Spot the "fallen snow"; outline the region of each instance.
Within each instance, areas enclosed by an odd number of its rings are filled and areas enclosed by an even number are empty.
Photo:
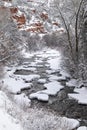
[[[34,71],[35,73],[36,69],[35,67],[29,67],[28,65],[24,65],[16,68],[19,70],[21,70],[21,69],[29,71],[30,69],[30,71]]]
[[[71,77],[69,73],[66,71],[61,69],[60,73],[62,76],[70,78]]]
[[[13,5],[9,2],[4,2],[4,6],[7,7],[11,7]]]
[[[77,80],[76,79],[72,79],[66,83],[66,86],[71,87],[77,87]]]
[[[48,60],[49,65],[50,63],[50,67],[52,70],[56,70],[60,69],[60,58],[62,57],[57,57],[59,58],[56,58]]]
[[[46,73],[49,74],[49,75],[59,71],[59,69],[57,70],[52,70],[48,69],[50,70],[46,70]]]
[[[41,91],[43,93],[50,95],[56,95],[58,91],[61,91],[59,90],[63,88],[63,87],[60,83],[56,81],[51,81],[53,82],[50,82],[46,84],[44,84],[44,85],[46,89]]]
[[[12,109],[11,113],[16,116],[17,119],[20,119],[21,123],[23,127],[23,130],[60,130],[64,129],[65,130],[70,130],[79,127],[79,123],[77,120],[73,119],[69,119],[65,117],[60,117],[57,115],[48,111],[48,110],[43,108],[43,109],[32,108],[28,107],[31,105],[31,101],[25,94],[22,94],[18,95],[14,95],[13,98],[17,105],[15,109],[14,109],[13,105],[11,109]],[[37,74],[25,75],[14,75],[15,70],[19,68],[22,68],[22,66],[17,67],[6,68],[6,74],[4,80],[4,86],[9,86],[5,88],[8,89],[9,89],[10,92],[16,92],[20,91],[20,90],[28,87],[31,88],[32,86],[32,80],[36,79],[38,83],[43,83],[45,88],[44,90],[39,91],[35,93],[30,94],[30,98],[32,99],[35,98],[41,101],[49,101],[49,95],[56,95],[58,91],[64,87],[60,84],[61,83],[56,81],[58,77],[52,74],[50,75],[49,73],[48,78],[53,81],[46,83],[46,79],[42,78],[39,77],[41,76]],[[46,51],[37,53],[34,54],[37,55],[41,58],[42,56],[43,60],[45,58],[49,59],[46,61],[49,62],[49,66],[51,67],[51,73],[55,73],[55,72],[59,71],[59,66],[54,67],[54,62],[52,63],[51,59],[53,59],[57,65],[56,58],[61,59],[60,56],[57,51],[53,51],[49,49],[46,53]],[[36,64],[36,60],[35,62],[31,62],[31,64],[28,63],[30,62],[26,62],[24,65],[23,63],[23,68],[25,67],[26,70],[31,68],[35,68],[32,70],[36,70],[37,65]],[[1,110],[2,106],[7,106],[2,102],[2,98],[0,96],[0,108]],[[10,128],[3,129],[1,128],[0,130],[10,130],[8,129],[18,130],[15,126],[11,128],[9,125]],[[17,110],[19,105],[22,110],[22,106],[24,109],[25,110],[21,112],[21,110],[19,111]],[[29,58],[30,58],[35,55],[33,54],[29,54]],[[3,99],[5,103],[5,97],[5,96],[3,96]],[[30,83],[25,83],[25,81],[27,81]],[[17,123],[19,129],[19,126],[21,125],[18,124]],[[10,106],[11,108],[11,104],[9,102]],[[3,122],[1,122],[2,124],[3,126]],[[20,129],[21,130],[22,130],[21,126]],[[10,120],[10,119],[11,118],[7,119]],[[10,123],[13,124],[13,122]],[[8,125],[7,122],[6,125]],[[16,126],[16,123],[14,123],[15,124]],[[37,62],[38,64],[38,61]],[[33,67],[34,66],[36,67]]]
[[[58,79],[58,81],[66,80],[66,77],[64,76],[59,76]]]
[[[78,127],[79,127],[80,124],[78,120],[65,117],[63,117],[63,120],[67,122],[68,122],[69,126],[73,128],[71,129],[74,129]]]
[[[60,130],[64,129],[69,130],[79,127],[79,123],[78,121],[74,119],[70,119],[65,117],[60,117],[56,115],[55,114],[45,110],[41,109],[34,108],[30,108],[26,109],[27,110],[23,112],[20,110],[21,111],[17,111],[17,109],[18,107],[14,109],[14,106],[11,106],[11,101],[9,101],[7,97],[4,93],[0,91],[0,118],[1,116],[0,125],[0,130],[11,130],[9,129],[16,130],[46,130],[50,129],[51,130],[55,129],[56,130]],[[6,104],[8,105],[8,109],[10,107],[12,107],[12,113],[15,113],[15,115],[17,119],[15,119],[11,116],[7,114]],[[22,123],[23,129],[19,123],[19,122],[19,118],[21,122],[20,123]],[[16,99],[18,98],[19,102],[20,101],[18,97],[17,96]],[[23,94],[22,96],[24,96]]]
[[[68,94],[69,97],[72,98],[76,99],[78,102],[78,103],[83,104],[87,104],[87,88],[85,87],[81,87],[83,88],[75,88],[74,91],[75,92],[77,93]]]
[[[8,76],[9,77],[7,77],[3,80],[4,82],[4,88],[5,86],[7,90],[8,89],[10,92],[15,93],[20,92],[22,90],[20,89],[29,88],[31,87],[31,83],[25,84],[25,82],[21,79],[12,78]]]
[[[4,86],[5,88],[6,86],[6,90],[7,88],[10,92],[15,93],[19,92],[23,89],[26,89],[31,88],[32,84],[31,82],[30,84],[31,81],[35,79],[39,79],[40,77],[41,76],[36,74],[24,75],[15,75],[14,73],[16,69],[16,67],[10,68],[7,67],[5,68],[6,74],[3,80]],[[28,83],[25,82],[28,81]]]
[[[21,126],[16,119],[15,119],[7,113],[6,104],[7,104],[11,105],[9,100],[5,94],[1,91],[0,92],[0,130],[22,130],[22,127]]]
[[[38,83],[42,84],[46,83],[46,79],[40,79],[39,78]]]
[[[52,81],[58,80],[59,77],[55,75],[50,75],[49,80]]]
[[[30,107],[31,103],[31,101],[23,92],[22,94],[16,95],[14,97],[15,102],[21,107]]]
[[[40,92],[38,92],[30,94],[30,99],[38,99],[40,101],[48,101],[49,100],[49,96],[46,94],[44,94]]]
[[[19,79],[24,79],[22,80],[30,82],[35,79],[39,79],[40,77],[40,75],[36,74],[32,74],[28,75],[16,75],[21,78]]]
[[[28,65],[31,67],[32,65],[32,67],[36,67],[37,65],[37,63],[36,62],[32,62]]]
[[[69,119],[65,117],[63,118],[64,117],[60,117],[56,115],[54,115],[54,114],[47,111],[48,110],[39,109],[39,110],[35,108],[36,109],[30,110],[29,109],[29,113],[33,113],[28,116],[30,117],[27,117],[27,119],[26,124],[24,121],[24,126],[27,126],[27,130],[71,130],[78,127],[79,126],[79,122],[77,120],[73,119]]]
[[[77,129],[78,130],[87,130],[87,127],[86,126],[82,126]]]

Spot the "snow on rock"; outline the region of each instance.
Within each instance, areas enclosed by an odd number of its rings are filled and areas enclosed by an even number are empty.
[[[0,92],[0,130],[11,130],[9,129],[16,130],[22,130],[22,127],[21,126],[16,119],[15,119],[7,113],[6,104],[8,105],[8,103],[11,107],[11,104],[9,100],[5,94],[1,91]]]
[[[58,72],[60,71],[58,70],[52,70],[48,69],[47,71],[46,69],[46,73],[50,75],[51,74]]]
[[[11,7],[13,5],[9,2],[4,2],[4,6],[7,7]]]
[[[58,80],[56,81],[66,80],[66,77],[64,76],[62,76],[50,75],[49,80],[51,81],[53,81]]]
[[[54,75],[50,75],[49,80],[52,81],[58,80],[58,76]]]
[[[37,65],[37,63],[35,62],[31,62],[29,66],[36,67]]]
[[[6,73],[4,79],[3,80],[4,84],[4,88],[5,86],[7,90],[8,89],[10,92],[15,93],[19,92],[23,89],[27,89],[31,88],[32,84],[31,82],[30,84],[31,81],[35,79],[39,79],[40,77],[40,76],[36,74],[26,75],[15,75],[14,73],[16,69],[16,67],[12,68],[10,68],[6,67],[5,69]],[[28,83],[25,82],[28,81]]]
[[[78,130],[87,130],[87,127],[86,126],[82,126],[77,129]]]
[[[39,59],[37,59],[34,61],[38,64],[39,63],[43,63],[43,61]]]
[[[48,60],[48,62],[50,65],[50,67],[52,70],[56,70],[60,69],[60,57],[56,58]]]
[[[60,76],[59,78],[58,76],[58,81],[66,80],[66,77],[64,76]]]
[[[46,79],[40,79],[39,78],[38,83],[42,84],[46,83]]]
[[[15,95],[14,98],[15,101],[19,106],[24,107],[30,107],[31,103],[31,100],[23,93],[19,95]]]
[[[44,94],[40,92],[38,92],[30,94],[30,99],[38,99],[40,101],[48,101],[49,100],[49,96],[46,94]]]
[[[32,74],[28,75],[16,75],[25,81],[31,82],[31,81],[35,79],[39,79],[40,77],[40,75],[36,74]]]
[[[63,117],[63,121],[64,121],[68,122],[69,126],[73,129],[77,128],[77,126],[78,128],[80,124],[78,120],[65,117]]]
[[[22,70],[29,70],[27,71],[31,70],[29,71],[34,71],[35,73],[36,69],[35,67],[29,67],[29,64],[28,66],[29,62],[28,64],[26,63],[24,63],[28,65],[26,65],[25,65],[17,67],[18,70],[24,69]]]
[[[77,80],[76,79],[72,79],[65,84],[69,87],[77,87]]]
[[[74,91],[75,92],[77,93],[68,94],[69,97],[72,98],[76,99],[78,102],[78,103],[83,104],[87,104],[87,88],[85,87],[81,87],[83,88],[75,88]]]
[[[62,76],[70,78],[71,77],[69,73],[63,70],[61,70],[60,73]]]
[[[44,84],[44,85],[46,89],[41,91],[41,93],[47,94],[50,95],[56,95],[58,91],[61,91],[59,90],[63,88],[63,87],[60,83],[56,81],[51,81],[53,82],[50,82],[46,84]]]
[[[59,51],[54,50],[50,49],[45,49],[47,50],[44,50],[38,53],[37,56],[40,57],[41,56],[43,58],[61,58],[61,55]],[[48,63],[49,61],[51,59],[48,59]]]
[[[20,89],[29,88],[31,87],[31,83],[25,84],[25,83],[22,79],[18,79],[12,78],[8,76],[9,77],[7,77],[3,80],[5,88],[6,87],[7,87],[6,90],[7,88],[10,92],[15,93],[20,92],[22,90]]]

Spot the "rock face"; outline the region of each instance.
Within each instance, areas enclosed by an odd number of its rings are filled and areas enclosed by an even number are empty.
[[[54,31],[54,32],[59,30],[59,27],[61,31],[62,31],[60,27],[60,25],[58,21],[59,21],[57,17],[56,19],[50,12],[50,8],[51,9],[49,0],[47,2],[47,3],[43,3],[46,1],[42,0],[41,1],[37,0],[28,0],[23,3],[23,0],[22,2],[17,1],[15,2],[11,0],[3,0],[4,2],[3,1],[3,6],[9,8],[11,13],[11,17],[16,24],[18,28],[18,29],[27,31],[28,32],[43,34],[49,32]],[[47,4],[48,2],[49,4]]]
[[[18,27],[19,29],[20,26],[25,24],[26,20],[24,14],[23,14],[19,16],[16,15],[11,17],[16,20]]]
[[[14,8],[10,8],[10,10],[12,14],[16,14],[18,11],[18,10],[15,6]]]

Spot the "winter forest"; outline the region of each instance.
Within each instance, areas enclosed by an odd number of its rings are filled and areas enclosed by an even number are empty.
[[[0,130],[87,130],[87,0],[0,0]]]

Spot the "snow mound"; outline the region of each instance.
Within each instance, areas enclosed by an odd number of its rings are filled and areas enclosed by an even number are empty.
[[[86,126],[82,126],[77,129],[78,130],[87,130],[87,127]]]
[[[39,79],[40,77],[40,75],[36,74],[32,74],[28,75],[17,75],[19,78],[24,80],[25,81],[31,82],[31,81],[35,79]]]
[[[38,99],[40,101],[48,101],[49,100],[49,96],[46,94],[44,94],[40,92],[38,92],[30,94],[30,99]]]
[[[60,89],[64,88],[63,87],[60,83],[56,81],[51,81],[53,82],[50,82],[46,84],[44,84],[44,85],[46,89],[47,90],[43,90],[40,92],[50,95],[56,95],[58,91],[59,93]]]
[[[65,84],[69,87],[77,87],[77,80],[75,79],[71,79],[70,81]]]
[[[77,93],[68,94],[69,97],[72,98],[76,99],[78,102],[78,103],[83,104],[87,104],[87,88],[86,87],[83,87],[78,89],[73,89],[75,90],[73,91]]]
[[[19,95],[15,95],[14,98],[15,102],[21,107],[30,107],[31,103],[31,101],[32,100],[28,99],[28,97],[24,94],[23,93]]]
[[[54,75],[50,75],[49,80],[52,81],[58,80],[58,76]]]
[[[77,128],[77,126],[78,128],[80,124],[78,120],[65,117],[63,117],[63,121],[68,122],[69,126],[73,129]]]
[[[52,58],[48,60],[49,65],[50,63],[50,67],[52,70],[56,70],[60,69],[60,58],[62,57],[60,57],[56,58],[52,59]]]
[[[69,73],[64,70],[61,70],[60,73],[62,76],[70,78],[71,77]]]
[[[46,79],[40,79],[39,78],[38,83],[42,84],[46,83]]]
[[[59,78],[58,76],[58,81],[62,81],[62,80],[66,81],[66,77],[64,76],[60,76]]]
[[[15,93],[22,91],[20,90],[26,88],[30,88],[31,87],[31,83],[25,84],[25,83],[22,79],[18,80],[19,79],[12,78],[8,76],[9,77],[7,77],[3,80],[4,82],[4,86],[7,86],[7,88],[10,92]]]

